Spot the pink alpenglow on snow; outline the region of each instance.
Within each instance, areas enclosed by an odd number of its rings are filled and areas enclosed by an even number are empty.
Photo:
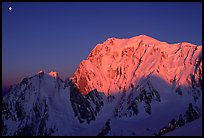
[[[121,92],[125,91],[134,86],[135,86],[144,78],[150,77],[154,75],[164,80],[167,84],[171,85],[175,81],[177,86],[187,86],[190,81],[191,83],[191,73],[194,72],[195,79],[199,78],[202,71],[202,46],[198,46],[185,42],[178,43],[174,44],[165,43],[145,35],[140,35],[138,36],[127,39],[109,38],[105,42],[101,44],[97,44],[95,48],[91,52],[87,58],[80,63],[79,67],[71,78],[71,79],[79,90],[85,95],[91,91],[95,89],[106,94],[110,93]]]
[[[53,71],[52,71],[47,74],[46,72],[46,74],[52,77],[58,77],[58,73],[59,72]],[[44,73],[45,75],[45,72],[42,70],[40,70],[37,74],[43,75]]]
[[[48,74],[53,77],[58,77],[58,73],[56,71],[52,71]]]

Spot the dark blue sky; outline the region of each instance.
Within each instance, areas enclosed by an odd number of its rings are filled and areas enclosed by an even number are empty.
[[[121,3],[70,3],[56,2],[52,3],[44,2],[46,3],[19,2],[15,3],[5,2],[2,5],[2,77],[3,87],[19,82],[25,77],[28,77],[33,75],[40,70],[47,72],[54,70],[59,72],[60,77],[64,79],[72,75],[82,60],[85,59],[97,43],[103,43],[108,37],[128,38],[142,34],[150,36],[159,40],[168,42],[169,43],[176,43],[186,41],[198,45],[202,45],[202,3],[166,3],[160,3],[156,2],[152,3],[138,3],[140,2],[128,3],[123,2]],[[11,11],[8,10],[9,6],[13,7]]]

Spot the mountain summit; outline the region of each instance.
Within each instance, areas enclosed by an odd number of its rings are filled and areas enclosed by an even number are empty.
[[[53,77],[58,77],[58,72],[54,71],[52,71],[48,74]]]
[[[144,35],[138,35],[140,36],[133,37],[129,39],[124,39],[110,38],[106,40],[103,44],[99,44],[92,50],[87,59],[82,61],[71,79],[79,90],[85,95],[91,91],[95,89],[106,94],[125,91],[132,87],[136,86],[140,82],[145,78],[151,78],[151,76],[156,76],[166,81],[170,85],[176,81],[176,87],[179,87],[180,85],[187,86],[192,81],[191,77],[193,76],[197,84],[201,78],[202,66],[202,47],[191,44],[186,42],[175,44],[169,44]]]

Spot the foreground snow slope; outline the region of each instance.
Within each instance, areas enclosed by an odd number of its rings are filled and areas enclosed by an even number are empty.
[[[165,136],[202,136],[202,120],[201,118],[197,120],[188,124],[189,125],[184,126],[173,131],[166,134]]]

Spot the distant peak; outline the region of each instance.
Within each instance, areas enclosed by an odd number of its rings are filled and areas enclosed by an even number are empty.
[[[44,72],[45,71],[41,70],[36,74],[44,74]]]
[[[52,71],[48,74],[53,77],[58,77],[58,72],[54,71]]]

